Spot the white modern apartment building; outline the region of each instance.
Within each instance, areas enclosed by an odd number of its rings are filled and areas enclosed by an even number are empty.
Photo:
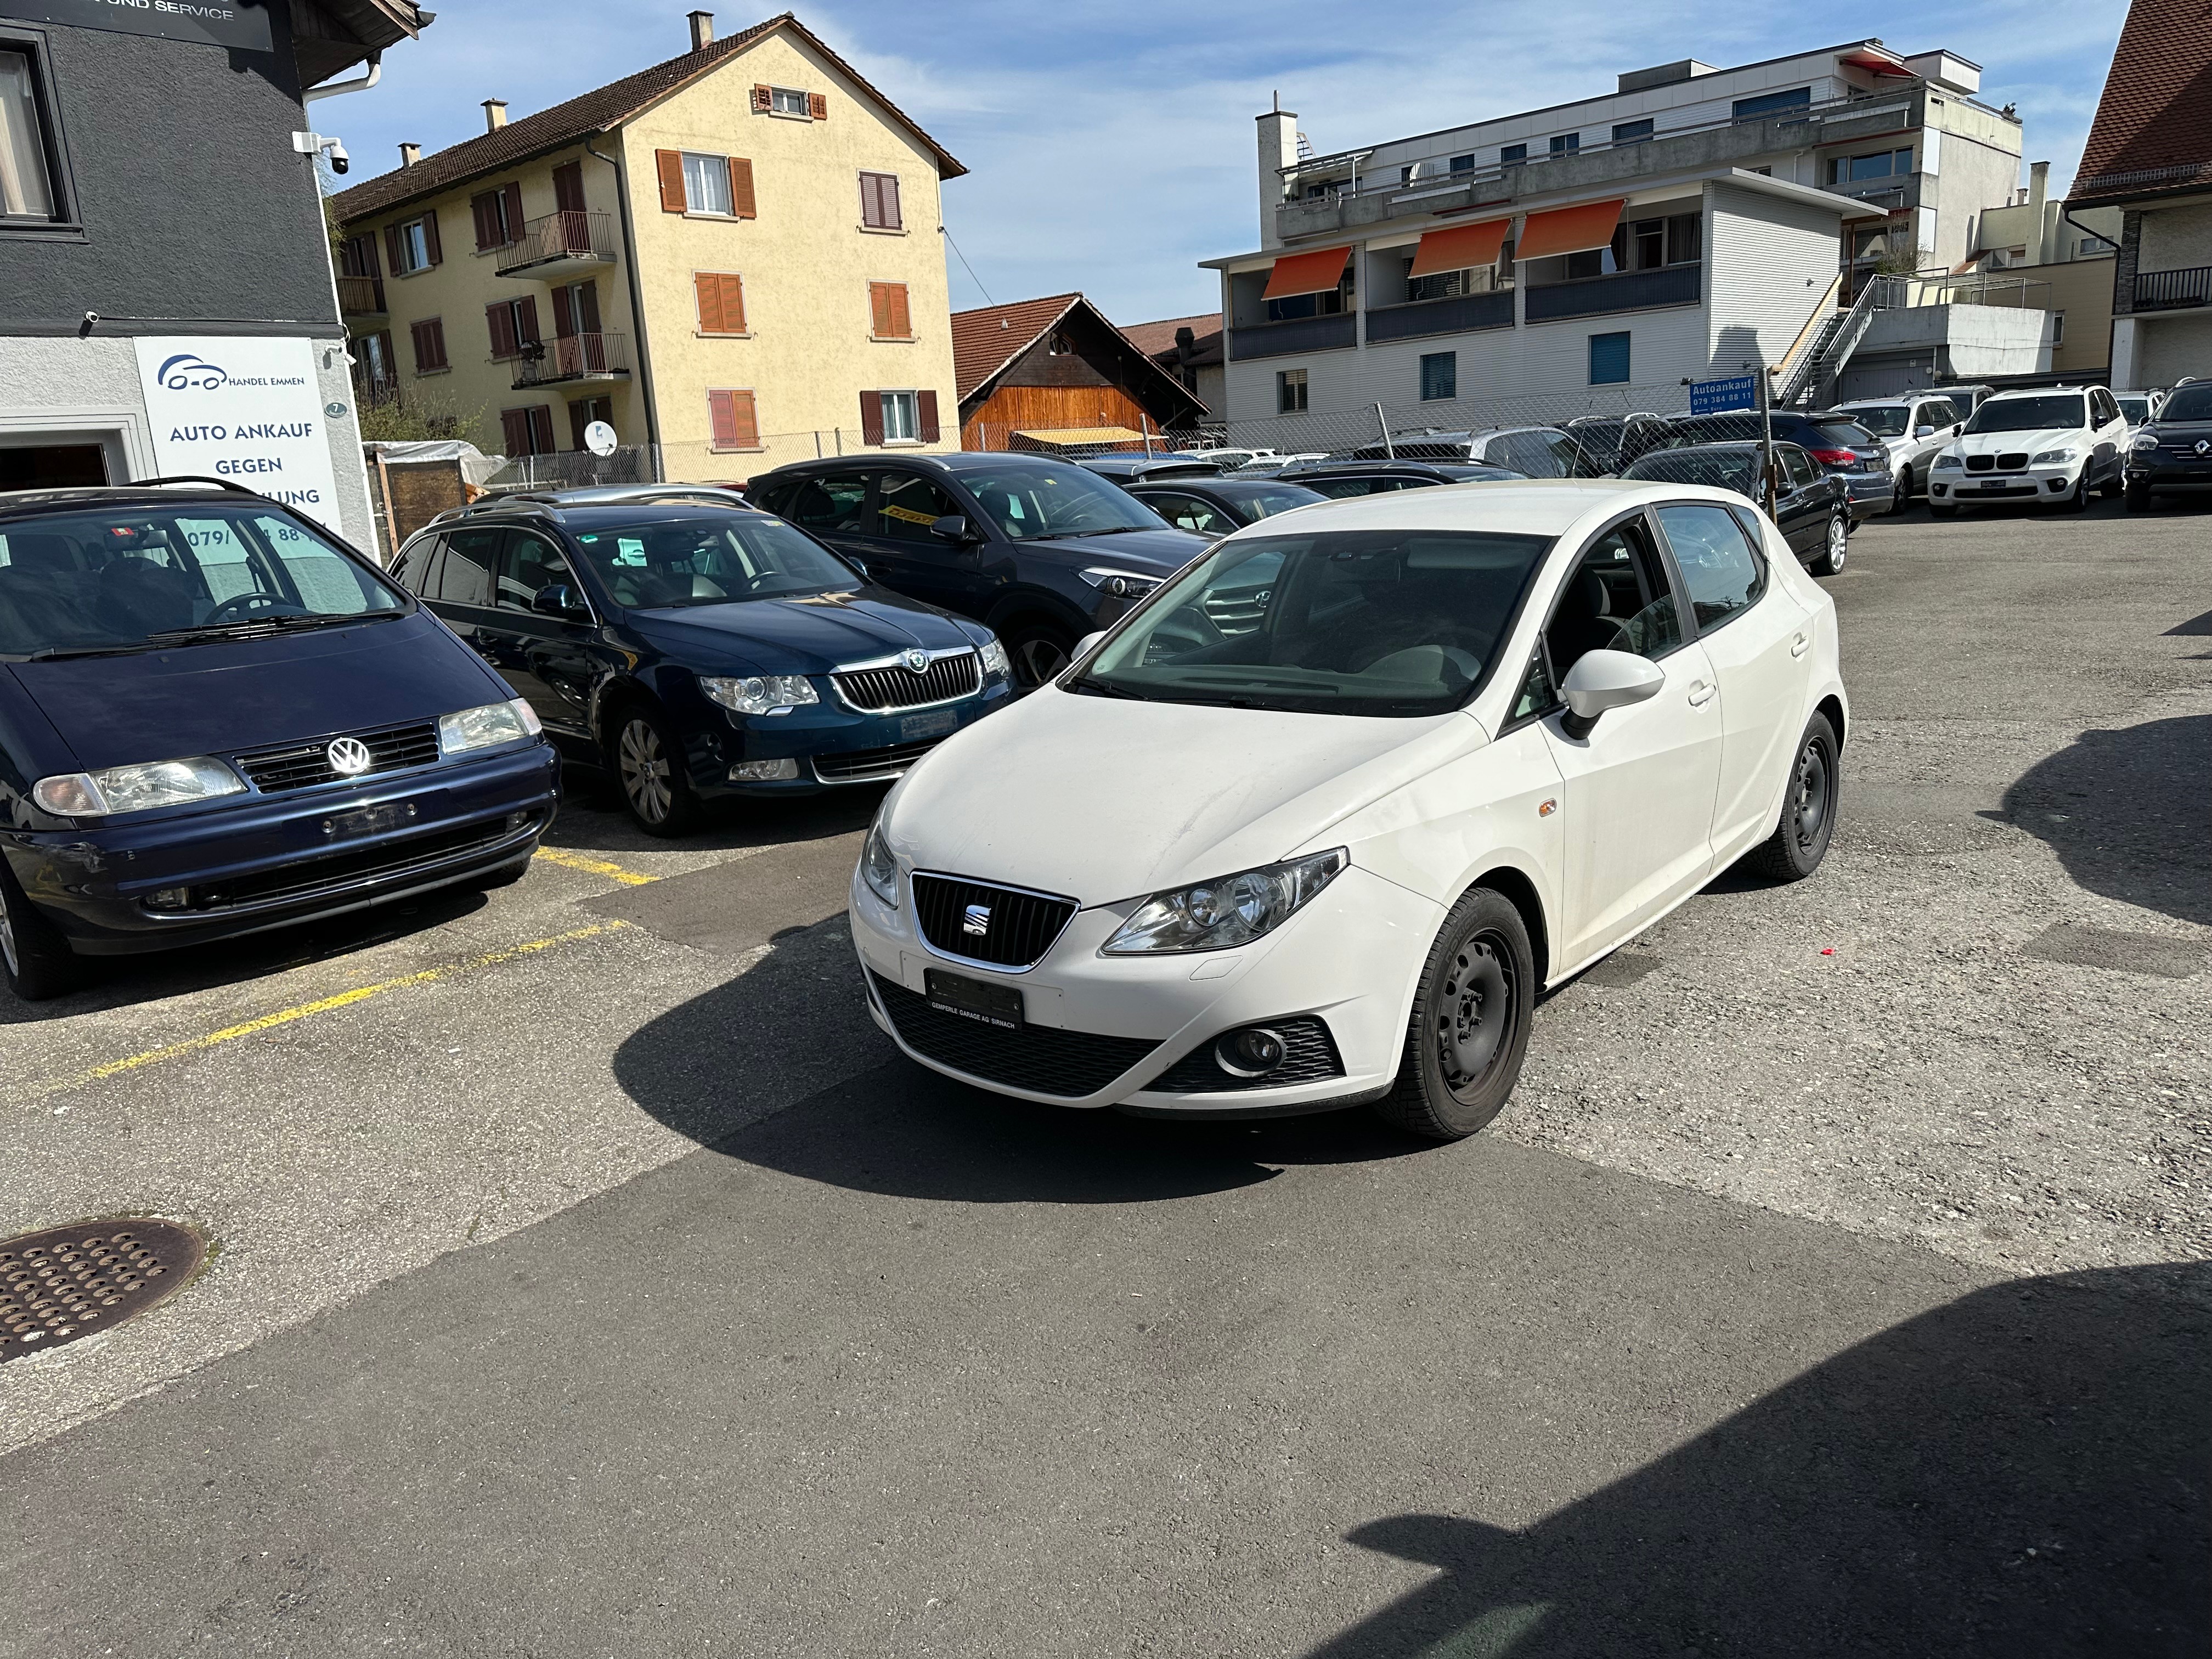
[[[1681,380],[1730,374],[1818,349],[1839,331],[1821,323],[1850,304],[1875,269],[1963,271],[1978,249],[1978,215],[2014,200],[2022,148],[2017,118],[1976,101],[1979,69],[1948,51],[1901,56],[1869,40],[1729,69],[1688,60],[1623,74],[1613,94],[1327,154],[1311,154],[1293,113],[1278,109],[1259,117],[1260,246],[1203,264],[1220,272],[1227,336],[1226,397],[1231,421],[1436,404],[1436,425],[1455,424],[1452,403],[1553,419],[1586,409],[1681,408]]]

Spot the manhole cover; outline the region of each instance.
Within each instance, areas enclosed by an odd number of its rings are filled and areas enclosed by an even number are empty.
[[[106,1330],[155,1307],[189,1279],[205,1254],[204,1241],[191,1229],[164,1220],[130,1218],[80,1223],[0,1240],[0,1364]]]

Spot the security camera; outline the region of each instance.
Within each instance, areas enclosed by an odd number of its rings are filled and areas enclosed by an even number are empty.
[[[332,172],[336,174],[343,176],[349,171],[349,158],[342,142],[332,137],[327,143],[327,151]]]

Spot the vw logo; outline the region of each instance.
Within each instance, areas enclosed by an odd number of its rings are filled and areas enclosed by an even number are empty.
[[[963,930],[965,934],[980,937],[987,935],[991,915],[990,906],[972,904],[965,907],[963,914]]]
[[[368,770],[373,763],[373,755],[365,744],[353,738],[341,738],[332,741],[326,749],[326,759],[332,770],[341,776],[356,776]]]
[[[920,649],[908,649],[902,653],[902,659],[905,665],[911,672],[919,674],[926,671],[928,662],[927,653]]]

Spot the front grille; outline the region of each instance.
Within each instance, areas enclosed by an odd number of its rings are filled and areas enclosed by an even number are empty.
[[[918,673],[902,665],[840,671],[830,675],[834,686],[849,706],[861,712],[884,713],[951,701],[975,694],[981,689],[982,677],[979,653],[970,651],[933,659]]]
[[[897,777],[939,743],[942,738],[876,749],[852,750],[814,757],[813,764],[817,780],[826,782],[855,782]]]
[[[1999,471],[2012,471],[2022,470],[2028,466],[2028,454],[2023,452],[2001,453],[1997,457],[1997,464]]]
[[[1996,458],[1987,454],[1973,454],[1967,457],[1966,460],[1966,470],[1974,472],[1985,472],[1994,470]]]
[[[340,734],[355,738],[368,747],[372,763],[362,773],[345,775],[335,771],[329,763],[327,750],[334,737],[240,754],[234,757],[239,769],[257,790],[266,794],[340,781],[428,764],[441,758],[436,721],[427,721],[372,731]]]
[[[1258,1078],[1240,1078],[1223,1070],[1214,1060],[1215,1040],[1210,1039],[1145,1086],[1147,1091],[1166,1093],[1197,1093],[1285,1087],[1342,1077],[1346,1071],[1325,1022],[1311,1016],[1260,1023],[1284,1039],[1285,1059],[1273,1070]]]
[[[945,1066],[1006,1086],[1068,1099],[1096,1094],[1147,1057],[1158,1045],[1153,1042],[1026,1024],[1018,1031],[1005,1030],[932,1008],[925,998],[872,971],[870,976],[881,1004],[902,1041],[915,1051]]]
[[[185,913],[205,913],[310,893],[337,884],[381,877],[398,878],[420,867],[513,839],[537,814],[518,815],[342,853],[315,857],[244,877],[191,888]]]
[[[1042,958],[1079,908],[1075,902],[958,878],[917,872],[911,877],[917,922],[926,940],[944,953],[1003,967],[1026,968]],[[965,932],[965,917],[970,906],[981,907],[988,912],[983,933]]]
[[[1217,630],[1224,635],[1235,636],[1256,631],[1263,619],[1269,594],[1268,589],[1256,589],[1208,597],[1203,601],[1206,615]]]

